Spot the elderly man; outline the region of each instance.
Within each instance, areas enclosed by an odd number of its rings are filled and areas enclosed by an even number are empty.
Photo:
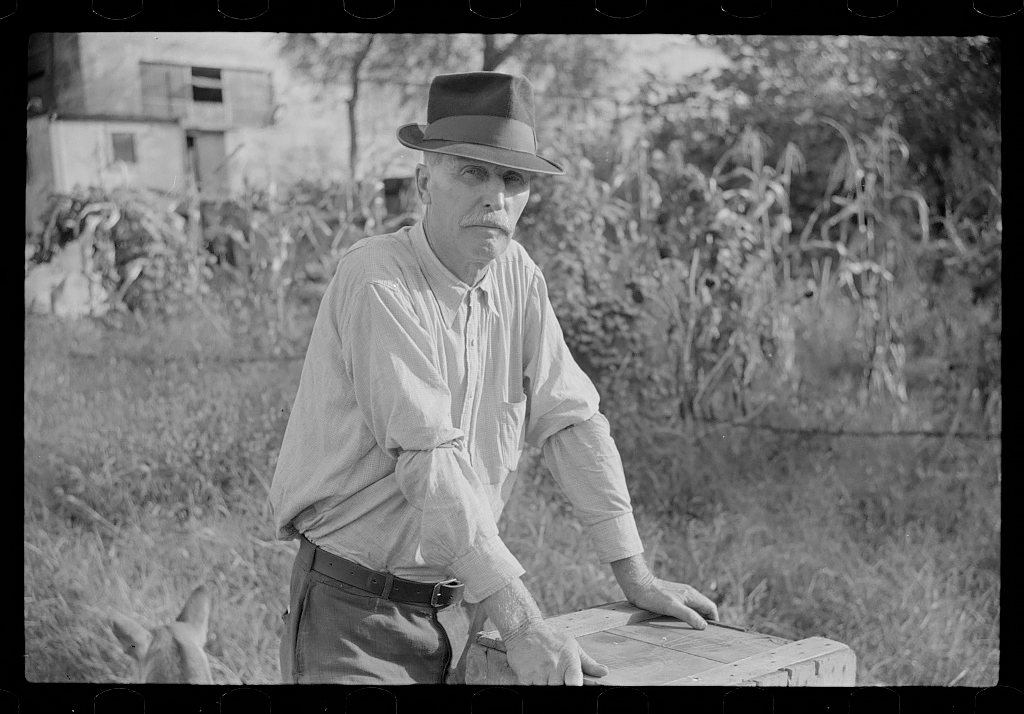
[[[473,636],[488,617],[506,642],[509,664],[524,684],[582,684],[584,674],[600,677],[608,670],[587,655],[570,635],[549,629],[521,579],[524,570],[499,538],[496,523],[512,490],[515,470],[526,442],[538,447],[587,530],[601,562],[609,563],[627,598],[637,606],[705,627],[702,615],[717,620],[716,605],[691,587],[655,579],[645,565],[620,460],[593,385],[572,359],[548,299],[544,276],[512,234],[529,198],[532,174],[564,174],[560,166],[537,155],[532,87],[526,78],[489,72],[437,76],[430,86],[427,124],[402,126],[397,139],[426,156],[416,170],[416,187],[426,210],[420,224],[359,241],[344,255],[321,303],[270,493],[279,539],[301,538],[292,573],[280,658],[285,683],[456,683],[464,681],[465,656]]]

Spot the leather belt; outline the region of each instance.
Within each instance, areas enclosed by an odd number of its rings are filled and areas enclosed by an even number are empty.
[[[428,605],[442,609],[457,601],[465,585],[456,579],[451,579],[436,583],[425,583],[396,577],[392,574],[373,570],[319,548],[305,537],[301,537],[300,549],[311,549],[313,553],[311,569],[333,579],[360,589],[382,598],[405,603]]]

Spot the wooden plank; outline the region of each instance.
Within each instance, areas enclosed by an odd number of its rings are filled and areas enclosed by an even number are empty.
[[[687,674],[692,674],[719,667],[719,662],[685,652],[652,646],[646,642],[610,632],[600,632],[580,637],[578,641],[583,650],[610,670],[608,675],[600,678],[593,678],[594,683],[606,686],[656,686],[669,683]]]
[[[774,683],[769,683],[767,677],[759,677],[754,680],[758,686],[814,686],[819,667],[822,663],[822,659],[814,659],[787,666],[768,676],[781,675],[783,677],[776,678]]]
[[[685,652],[723,663],[727,663],[788,644],[789,640],[757,633],[710,626],[704,630],[697,630],[674,618],[660,617],[643,623],[614,628],[607,631],[638,639],[656,646]]]
[[[768,687],[789,686],[789,671],[782,669],[748,681],[755,686]]]
[[[612,671],[603,678],[584,676],[584,685],[620,686],[855,686],[856,662],[854,652],[844,645],[825,640],[831,646],[807,648],[806,641],[792,643],[801,646],[794,651],[777,648],[768,659],[762,654],[724,666],[711,660],[668,650],[639,650],[621,641],[603,639],[604,632],[585,637],[584,649]],[[519,681],[512,670],[503,651],[475,646],[470,651],[467,666],[467,684],[518,685]],[[788,661],[792,656],[808,658],[797,662]],[[608,647],[617,647],[619,651],[608,653]],[[679,677],[679,672],[687,672],[686,676]],[[765,673],[765,667],[776,669]]]
[[[823,665],[830,681],[814,681],[818,686],[849,686],[838,682],[848,680],[851,672],[855,673],[855,658],[852,651],[844,644],[819,637],[812,637],[792,643],[706,671],[683,677],[667,684],[677,685],[732,686],[749,681],[764,682],[764,686],[778,686],[784,679],[775,673],[786,669],[785,686],[789,686],[790,681],[809,681],[812,672],[800,664],[819,662],[813,671],[821,675]]]
[[[786,686],[822,686],[853,687],[856,683],[856,654],[848,648],[841,652],[807,662],[799,663],[783,669],[789,674]],[[770,686],[761,682],[761,677],[754,680],[758,686]]]
[[[545,621],[549,626],[566,630],[576,638],[617,627],[646,621],[661,616],[633,606],[624,601],[603,605],[587,610],[556,616]],[[477,639],[477,644],[505,652],[504,645],[497,630],[480,633]]]
[[[584,677],[584,684],[610,686],[704,685],[712,686],[854,686],[857,660],[847,645],[818,637],[793,642],[780,637],[713,626],[697,631],[679,620],[662,616],[620,602],[548,619],[549,625],[573,635],[590,655],[610,669],[609,675],[602,678]],[[519,683],[507,662],[504,646],[497,631],[479,634],[468,656],[467,679],[469,683],[514,685]]]
[[[584,684],[607,686],[654,686],[667,683],[679,678],[681,674],[690,674],[720,667],[718,662],[679,651],[653,647],[647,643],[627,637],[606,632],[599,632],[583,636],[578,640],[581,647],[596,660],[610,669],[609,674],[604,677],[584,677]],[[472,647],[467,660],[467,683],[474,684],[516,685],[520,682],[508,664],[506,654],[500,650],[483,647]]]

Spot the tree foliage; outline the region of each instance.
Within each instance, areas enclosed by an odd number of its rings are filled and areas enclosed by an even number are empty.
[[[403,102],[416,95],[416,87],[428,80],[428,71],[444,71],[444,67],[454,67],[467,60],[467,45],[454,35],[432,34],[384,34],[288,33],[281,46],[282,55],[288,58],[298,73],[317,87],[321,97],[340,92],[347,94],[350,176],[354,182],[359,155],[359,136],[357,110],[361,88],[366,81],[402,79],[395,83]]]
[[[521,72],[529,76],[539,91],[552,95],[580,94],[580,88],[597,89],[605,75],[614,68],[621,54],[620,46],[599,36],[541,35],[388,34],[291,33],[285,36],[281,49],[298,73],[319,88],[321,96],[341,91],[347,95],[351,171],[353,175],[359,156],[357,109],[361,88],[367,82],[398,90],[399,101],[404,104],[413,99],[425,101],[425,88],[434,76],[448,72],[489,71],[497,70]]]
[[[998,50],[984,41],[929,38],[719,38],[715,41],[738,59],[728,71],[671,84],[652,76],[638,88],[639,139],[623,140],[614,124],[597,127],[588,136],[572,136],[573,126],[558,126],[554,145],[569,159],[570,175],[537,181],[538,213],[524,216],[524,240],[546,265],[569,344],[603,390],[638,395],[637,412],[652,417],[751,419],[776,399],[813,400],[812,381],[835,396],[850,388],[861,403],[881,397],[903,410],[908,404],[908,362],[949,365],[929,379],[948,418],[970,407],[989,424],[998,424],[1001,232],[998,153]],[[941,316],[941,341],[931,323],[915,316],[921,308],[934,318],[940,304],[951,310]],[[958,345],[972,344],[976,359],[967,359]],[[833,366],[815,365],[829,348]],[[989,69],[970,60],[988,57]],[[843,319],[842,335],[832,327]]]
[[[833,132],[815,120],[822,116],[843,122],[854,136],[871,131],[888,116],[894,117],[910,151],[909,179],[920,188],[933,208],[957,207],[980,184],[988,182],[1000,187],[1001,46],[998,38],[906,37],[700,36],[699,41],[723,52],[733,64],[713,78],[709,73],[694,77],[677,88],[663,88],[664,101],[695,106],[701,97],[713,96],[717,106],[728,106],[728,119],[712,124],[706,140],[690,156],[701,167],[712,165],[746,125],[753,125],[774,139],[778,148],[792,142],[802,146],[809,161],[807,176],[793,195],[795,204],[810,208],[827,178],[833,157],[842,149]]]

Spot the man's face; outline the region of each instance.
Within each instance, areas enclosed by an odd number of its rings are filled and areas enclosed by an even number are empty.
[[[431,245],[444,265],[467,284],[474,285],[489,263],[502,255],[508,246],[518,221],[529,199],[531,176],[529,172],[471,159],[453,157],[454,163],[429,166],[421,164],[417,168],[417,184],[421,198],[428,207],[425,226]]]

